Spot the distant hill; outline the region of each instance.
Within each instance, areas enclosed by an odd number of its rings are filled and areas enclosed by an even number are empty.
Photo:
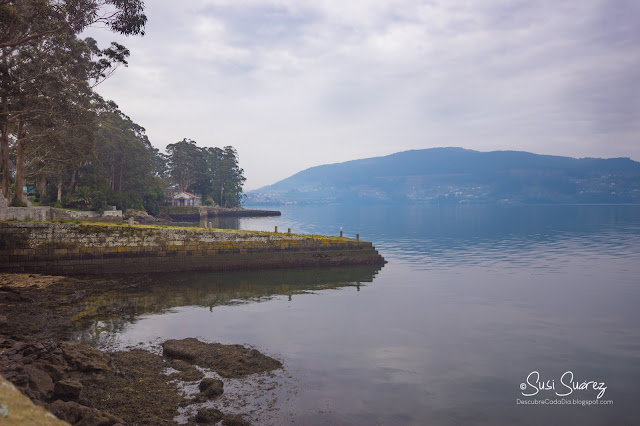
[[[600,159],[596,158],[575,158],[534,154],[517,151],[481,152],[459,148],[434,148],[401,152],[382,157],[370,158],[312,167],[274,184],[247,193],[247,204],[272,204],[295,203],[299,204],[356,203],[374,204],[387,203],[640,203],[640,163],[627,158]]]

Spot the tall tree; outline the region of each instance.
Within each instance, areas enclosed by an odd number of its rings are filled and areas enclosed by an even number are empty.
[[[207,166],[205,157],[201,148],[197,147],[195,141],[187,139],[181,141],[167,146],[169,174],[173,182],[179,186],[180,191],[185,192],[193,185],[202,180],[207,171]]]
[[[113,31],[125,34],[144,34],[145,19],[143,1],[136,0],[0,0],[0,169],[2,173],[1,189],[8,198],[11,171],[9,162],[11,131],[16,142],[14,148],[21,151],[26,148],[16,141],[28,136],[28,125],[25,132],[25,116],[39,109],[31,104],[28,113],[24,108],[28,96],[40,91],[40,100],[46,90],[41,85],[41,77],[46,69],[45,62],[38,62],[47,52],[59,50],[61,40],[75,39],[77,34],[89,25],[101,23]],[[87,43],[88,51],[99,57],[92,67],[92,78],[106,78],[114,68],[111,64],[126,63],[125,59],[128,52],[122,45],[114,44],[108,49],[100,52],[94,44]],[[21,187],[17,192],[21,195]],[[25,156],[19,156],[20,160]]]
[[[90,124],[94,116],[92,109],[90,83],[93,76],[101,72],[95,69],[103,67],[91,59],[95,53],[90,44],[67,34],[59,34],[47,41],[53,45],[49,47],[44,41],[20,50],[14,57],[19,64],[13,74],[20,82],[14,85],[16,95],[13,99],[11,120],[18,122],[18,131],[16,135],[16,194],[15,201],[19,204],[24,203],[22,188],[25,176],[26,157],[22,155],[32,144],[41,144],[52,139],[52,131],[67,136],[66,143],[73,143],[79,139],[71,134]],[[83,155],[76,159],[81,163]]]
[[[64,32],[78,34],[90,25],[102,24],[112,31],[127,35],[144,35],[144,28],[147,19],[144,13],[144,2],[140,0],[0,0],[0,47],[3,51],[3,55],[30,43],[35,42],[47,37]]]
[[[218,169],[220,189],[220,198],[219,205],[226,207],[237,207],[241,205],[242,187],[246,179],[243,176],[243,169],[239,168],[237,151],[231,146],[226,146],[222,151],[222,155],[219,164]]]
[[[199,148],[194,141],[185,139],[183,141],[167,146],[167,155],[169,171],[172,181],[178,185],[181,191],[192,190],[201,194],[203,198],[211,196],[218,205],[226,207],[237,207],[241,205],[242,187],[245,181],[243,170],[239,167],[237,151],[231,146],[227,146],[222,149],[217,147],[207,148]]]

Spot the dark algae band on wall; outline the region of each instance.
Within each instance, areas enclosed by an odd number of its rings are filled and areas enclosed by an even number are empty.
[[[137,273],[183,271],[210,271],[275,268],[307,266],[327,266],[369,264],[382,264],[386,261],[375,249],[371,243],[348,238],[249,231],[214,230],[149,226],[130,226],[99,224],[75,224],[40,222],[0,222],[0,272],[32,272],[54,274],[88,274]]]

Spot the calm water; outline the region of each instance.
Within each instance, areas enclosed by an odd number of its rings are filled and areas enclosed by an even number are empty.
[[[151,277],[155,284],[151,290],[133,289],[125,294],[107,294],[93,301],[80,325],[86,329],[81,336],[108,347],[142,346],[157,349],[157,343],[170,338],[198,337],[207,341],[249,344],[283,361],[286,369],[271,376],[225,383],[227,411],[251,412],[255,422],[275,424],[487,424],[640,424],[640,206],[430,206],[399,208],[284,207],[282,217],[226,220],[217,226],[259,230],[291,229],[300,233],[338,234],[341,226],[346,235],[372,241],[389,263],[382,268],[370,267],[200,274]],[[614,405],[521,405],[517,400],[561,400],[551,389],[532,397],[523,397],[520,385],[534,369],[544,381],[553,379],[557,393],[567,393],[559,378],[567,371],[573,372],[575,382],[604,381],[606,390],[601,400],[612,400]],[[595,400],[598,390],[575,390],[566,400]]]

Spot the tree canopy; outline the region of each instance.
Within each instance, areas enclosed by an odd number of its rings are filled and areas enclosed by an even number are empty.
[[[15,203],[24,204],[22,191],[25,175],[26,154],[30,151],[30,144],[42,143],[42,139],[65,139],[65,145],[78,140],[78,129],[72,121],[80,119],[82,123],[90,123],[89,117],[92,113],[92,86],[109,75],[118,64],[125,64],[129,51],[123,46],[113,42],[109,48],[101,50],[93,39],[80,40],[77,35],[89,25],[101,24],[113,31],[129,35],[144,34],[146,19],[143,1],[137,0],[0,0],[0,167],[2,171],[1,190],[6,197],[10,197],[11,172],[10,157],[15,150]],[[85,137],[92,132],[83,132]]]
[[[195,141],[187,139],[167,146],[167,161],[168,173],[172,182],[177,185],[180,191],[192,191],[201,194],[203,200],[207,200],[223,207],[240,207],[242,199],[242,187],[245,181],[243,169],[239,168],[237,151],[231,145],[223,148],[211,147],[198,147]]]
[[[146,209],[154,215],[165,197],[163,191],[170,182],[177,184],[182,191],[190,190],[202,195],[202,199],[222,206],[235,207],[240,205],[244,178],[234,147],[200,148],[194,141],[186,139],[168,146],[166,156],[152,146],[143,127],[133,121],[112,102],[101,98],[93,88],[106,79],[121,65],[127,65],[130,52],[125,46],[114,42],[105,48],[100,48],[95,39],[77,36],[88,26],[103,26],[114,32],[129,35],[143,35],[146,17],[142,0],[0,0],[0,191],[15,205],[25,205],[26,200],[23,187],[35,184],[37,202],[80,208],[104,209],[108,204],[122,208]]]

